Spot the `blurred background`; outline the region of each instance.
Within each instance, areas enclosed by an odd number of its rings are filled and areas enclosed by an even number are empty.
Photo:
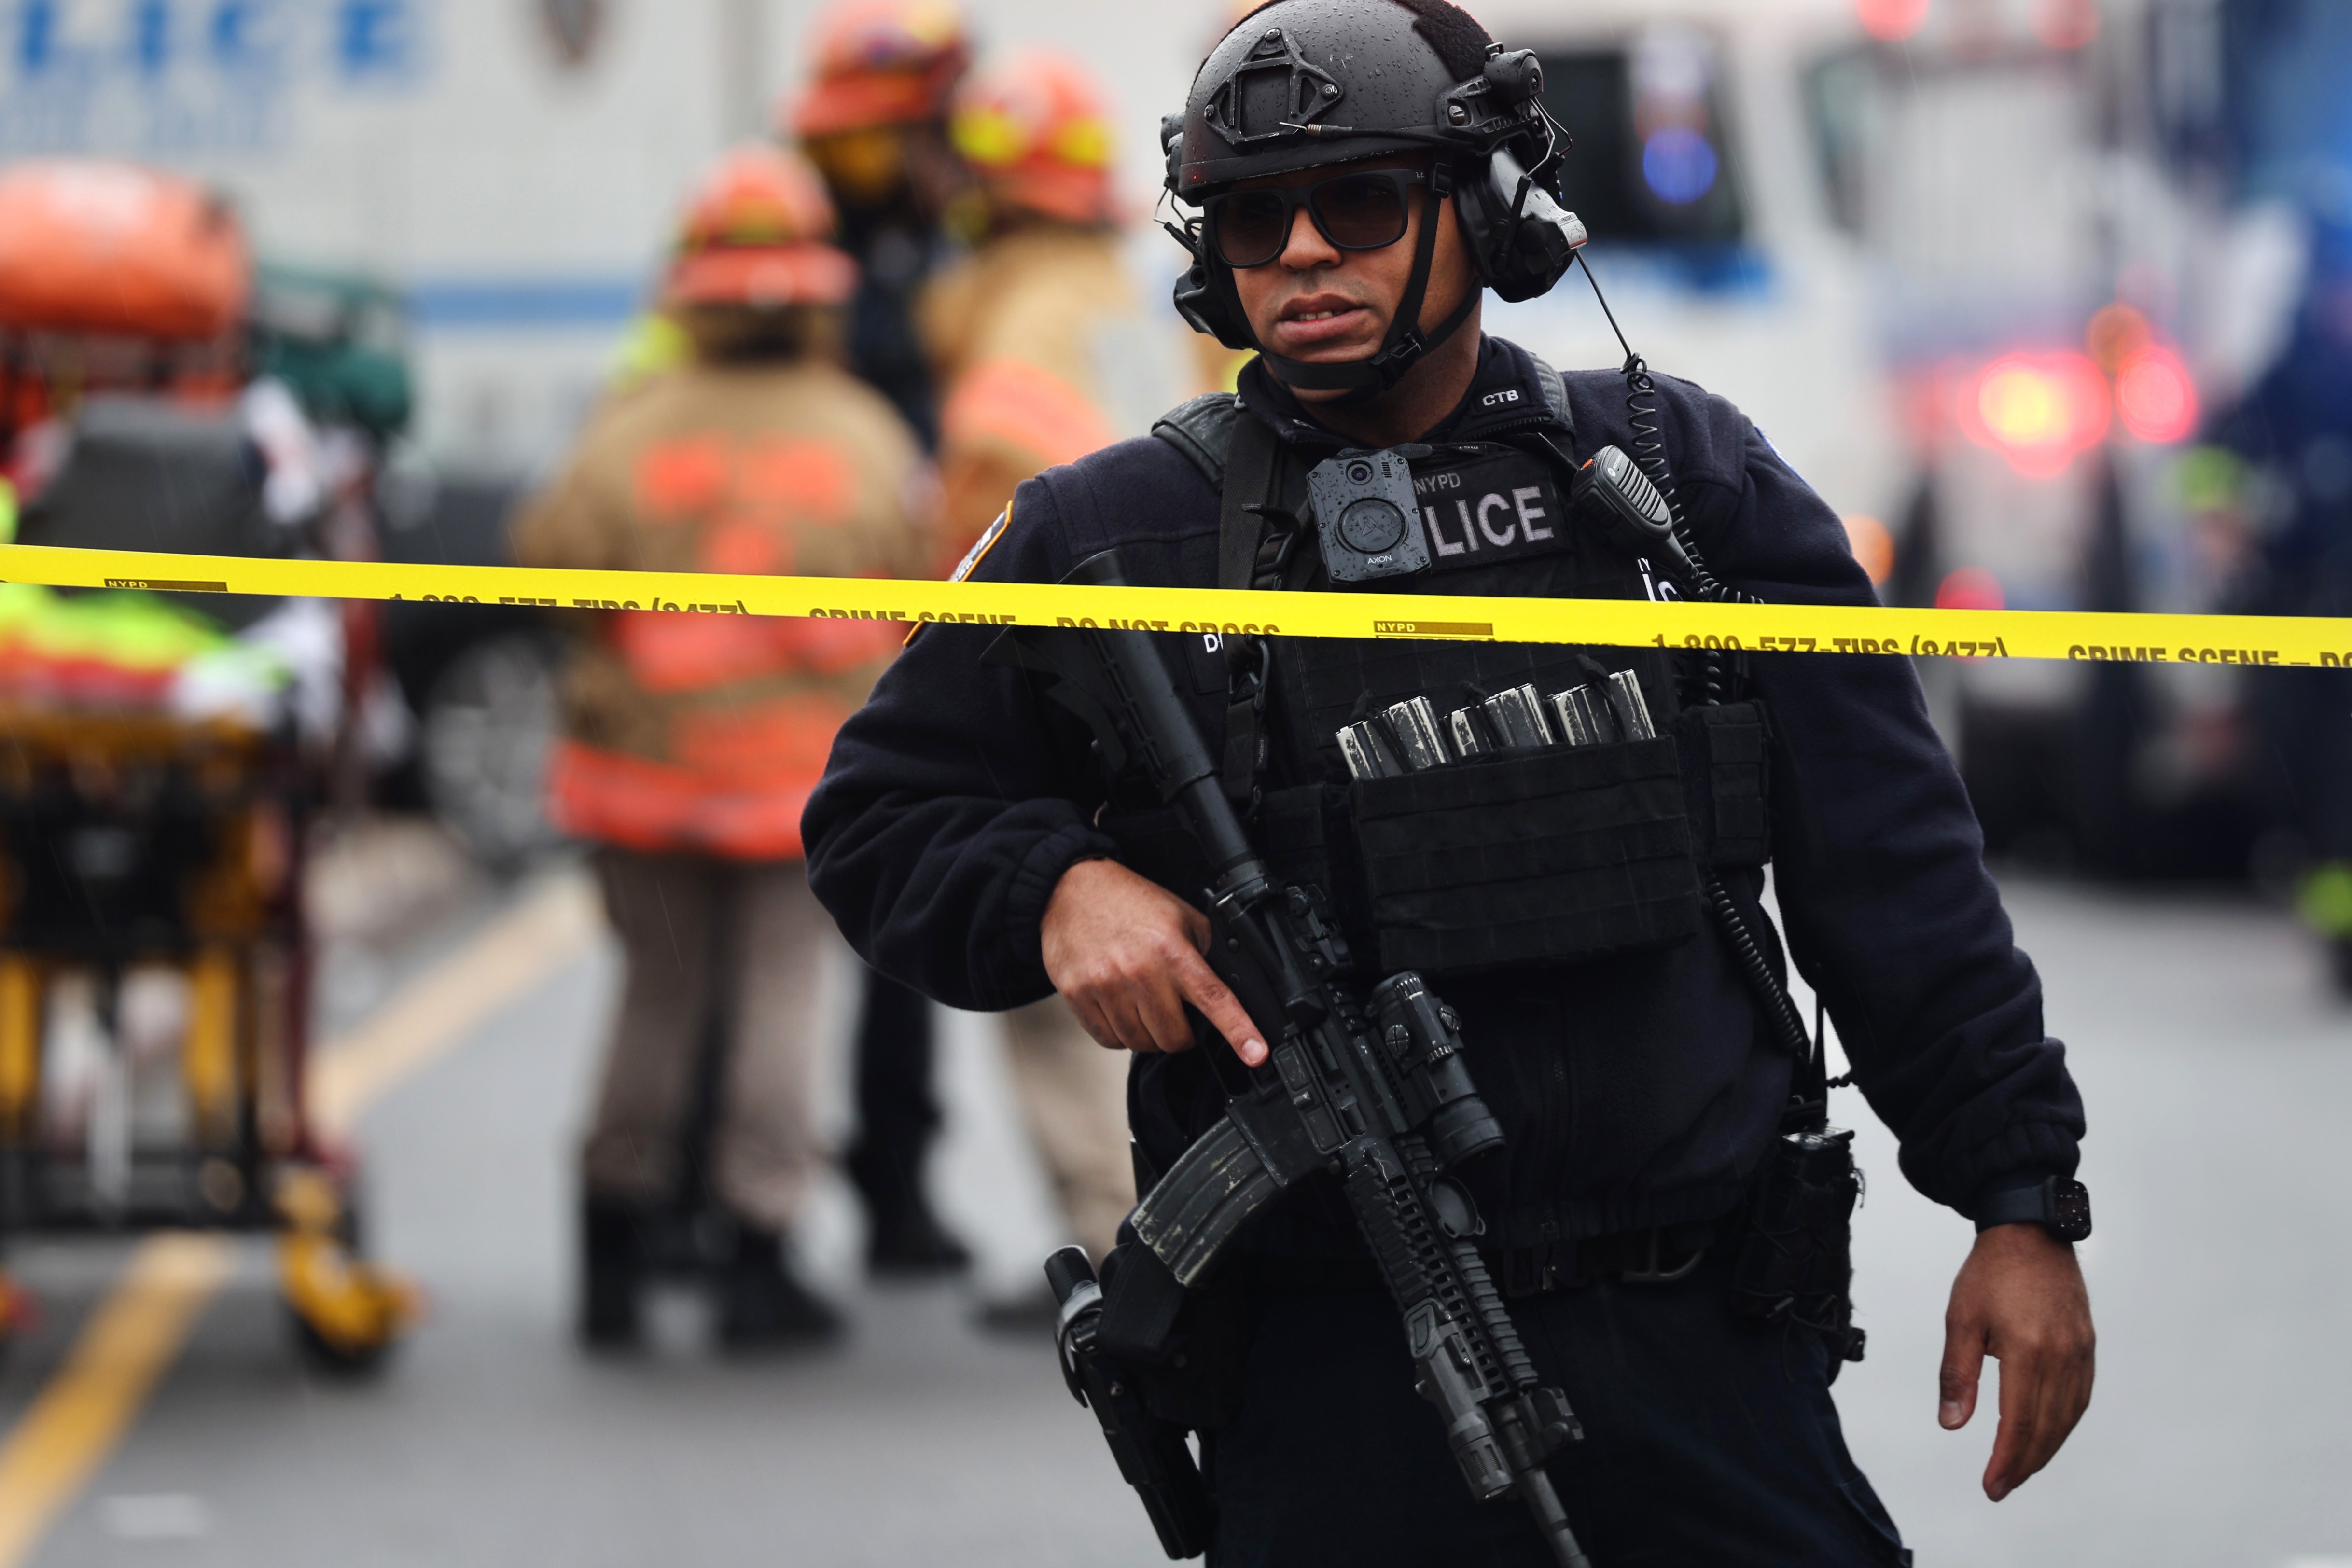
[[[1567,179],[1649,358],[1738,402],[1853,526],[1890,600],[2186,611],[2224,602],[2308,475],[2245,485],[2195,440],[2280,358],[2342,258],[2329,240],[2352,215],[2336,90],[2348,26],[2327,5],[1890,0],[1661,8],[1495,4],[1487,24],[1545,52],[1549,105],[1579,140]],[[394,357],[407,394],[384,410],[377,505],[392,555],[492,556],[502,503],[553,467],[609,379],[622,335],[650,297],[683,191],[724,146],[774,129],[778,99],[803,70],[812,6],[736,0],[661,6],[614,0],[456,5],[429,0],[27,0],[10,13],[0,63],[0,159],[103,154],[186,171],[231,200],[262,265],[257,330],[329,336]],[[2022,664],[1939,671],[1938,718],[1963,754],[1993,842],[2035,861],[2125,875],[2291,876],[2302,853],[2283,780],[2249,751],[2244,692],[2227,671],[2101,672]],[[1209,4],[1134,12],[998,0],[973,17],[982,47],[1047,42],[1096,70],[1117,116],[1119,188],[1139,221],[1157,194],[1151,136],[1223,16]],[[1564,289],[1492,321],[1563,365],[1615,361],[1589,294]],[[1180,253],[1138,221],[1132,267],[1155,296]],[[436,660],[403,648],[396,664],[412,710],[427,704]]]
[[[200,627],[171,612],[16,599],[0,606],[13,754],[121,795],[162,739],[52,734],[56,716],[145,682],[214,720],[266,690],[290,756],[215,737],[234,794],[259,960],[208,981],[201,932],[168,984],[93,947],[165,841],[61,787],[7,784],[0,835],[62,869],[16,877],[9,920],[47,907],[72,942],[0,969],[0,1114],[56,1113],[68,1198],[9,1199],[12,1326],[0,1372],[0,1566],[136,1562],[1146,1563],[1158,1556],[1087,1415],[1064,1404],[1044,1331],[974,1320],[971,1303],[1016,1298],[1066,1227],[986,1021],[942,1019],[931,1202],[976,1256],[972,1281],[867,1282],[859,1206],[827,1175],[794,1240],[810,1278],[848,1304],[845,1342],[785,1361],[709,1362],[692,1299],[656,1302],[646,1356],[615,1365],[575,1354],[570,1177],[619,970],[578,861],[541,805],[563,653],[559,631],[520,607],[222,608]],[[2025,609],[2352,614],[2352,5],[2291,0],[1478,0],[1490,31],[1544,57],[1547,104],[1577,140],[1564,181],[1620,320],[1650,364],[1732,399],[1835,509],[1887,602]],[[804,0],[11,0],[0,5],[0,175],[63,166],[67,209],[122,202],[126,168],[185,176],[240,227],[251,277],[228,313],[160,347],[143,334],[0,320],[0,519],[28,543],[134,543],[84,524],[161,449],[247,477],[304,550],[405,561],[507,562],[512,525],[635,361],[689,192],[728,147],[784,133],[821,8]],[[2352,1087],[2352,675],[2242,669],[2220,648],[2160,664],[1929,660],[1920,671],[2089,1098],[2100,1232],[2084,1249],[2104,1333],[2099,1403],[2053,1468],[2000,1509],[1975,1490],[1990,1432],[1933,1427],[1941,1304],[1968,1227],[1911,1194],[1858,1101],[1873,1186],[1856,1244],[1870,1357],[1837,1386],[1850,1440],[1924,1563],[2352,1564],[2346,1169],[2336,1112]],[[976,57],[1045,45],[1090,71],[1108,107],[1122,264],[1148,309],[1103,368],[1102,418],[1120,435],[1234,368],[1198,349],[1163,304],[1181,255],[1154,226],[1157,126],[1234,11],[1214,1],[968,0]],[[295,1162],[324,1183],[312,1209],[226,1155],[169,1165],[222,1217],[312,1235],[316,1252],[185,1247],[149,1223],[140,1064],[206,1039],[208,985],[316,1049],[246,1096],[251,1124],[319,1123]],[[1575,279],[1486,321],[1564,368],[1614,367],[1619,350]],[[209,389],[238,408],[229,428],[152,423],[162,393]],[[856,977],[834,951],[808,1027],[845,1038]],[[816,1068],[827,1139],[845,1136],[855,1072],[830,1045]]]

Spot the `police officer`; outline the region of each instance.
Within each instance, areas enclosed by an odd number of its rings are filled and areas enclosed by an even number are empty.
[[[938,393],[913,315],[926,281],[952,252],[942,228],[947,208],[965,183],[946,131],[951,95],[969,66],[971,52],[964,17],[952,0],[839,0],[818,16],[812,29],[813,79],[786,105],[778,131],[800,146],[822,173],[842,218],[841,241],[859,265],[858,286],[849,304],[846,350],[850,369],[891,402],[928,450],[938,443]],[[853,1092],[856,1125],[843,1162],[867,1214],[867,1265],[878,1273],[908,1275],[961,1269],[971,1260],[967,1248],[939,1219],[928,1197],[925,1167],[942,1117],[936,1099],[935,1024],[927,999],[877,972],[868,971],[854,1053]]]
[[[831,936],[806,883],[797,821],[839,723],[863,698],[899,641],[879,623],[772,621],[725,613],[727,605],[640,605],[589,612],[565,681],[565,733],[551,766],[551,811],[562,827],[596,844],[595,866],[627,969],[584,1151],[583,1337],[593,1347],[625,1346],[638,1338],[641,1279],[684,1186],[698,1072],[713,1021],[722,1036],[707,1160],[709,1186],[733,1221],[734,1247],[719,1278],[719,1335],[743,1349],[824,1337],[836,1327],[836,1313],[796,1279],[785,1248],[817,1157],[811,1112],[812,1004]],[[836,364],[840,316],[855,285],[855,263],[829,243],[834,217],[821,183],[798,155],[760,145],[730,154],[693,199],[662,301],[695,345],[691,361],[614,395],[599,412],[567,469],[517,525],[514,549],[521,564],[574,570],[917,576],[934,559],[919,450],[888,403]]]
[[[1791,956],[1834,1015],[1865,1096],[1903,1141],[1906,1175],[1981,1228],[1952,1292],[1937,1416],[1948,1428],[1971,1419],[1984,1355],[2003,1361],[1987,1495],[2000,1500],[2047,1463],[2088,1404],[2094,1334],[2070,1239],[2085,1233],[2075,1167],[2082,1107],[1981,858],[1981,839],[1907,664],[1890,659],[1505,646],[1169,635],[1162,650],[1265,854],[1329,890],[1362,979],[1419,967],[1459,1013],[1468,1067],[1508,1138],[1476,1180],[1490,1261],[1544,1381],[1563,1386],[1587,1434],[1549,1467],[1593,1563],[1897,1563],[1908,1554],[1843,1442],[1826,1382],[1852,1336],[1734,1310],[1750,1213],[1805,1066],[1759,895],[1769,854]],[[1568,266],[1569,220],[1529,194],[1546,149],[1532,56],[1501,54],[1475,21],[1444,0],[1274,0],[1228,34],[1196,76],[1170,169],[1174,193],[1203,209],[1180,309],[1257,356],[1233,398],[1186,405],[1161,430],[1025,483],[969,568],[980,580],[1054,580],[1109,546],[1136,584],[1605,597],[1665,591],[1826,604],[1873,601],[1837,519],[1734,408],[1685,382],[1568,374],[1479,329],[1482,287],[1520,298],[1549,287]],[[817,893],[874,963],[957,1005],[1004,1009],[1058,989],[1101,1043],[1134,1053],[1129,1106],[1141,1178],[1164,1171],[1224,1106],[1211,1052],[1265,1060],[1265,1033],[1202,959],[1202,876],[1157,802],[1102,776],[1078,728],[1012,669],[982,660],[986,632],[938,626],[920,635],[845,730],[804,821]],[[1218,1564],[1544,1563],[1552,1559],[1522,1510],[1475,1506],[1412,1379],[1402,1329],[1328,1183],[1307,1181],[1253,1221],[1217,1290],[1243,1302],[1231,1333],[1193,1339],[1192,1413],[1216,1505]],[[1465,712],[1526,682],[1544,693],[1630,673],[1676,761],[1664,773],[1656,741],[1557,771],[1536,748],[1458,766],[1468,776],[1544,787],[1488,795],[1429,774],[1426,823],[1393,818],[1376,841],[1335,731],[1415,695]],[[1345,449],[1397,448],[1423,500],[1423,569],[1381,577],[1309,503],[1312,470]],[[1569,505],[1570,464],[1654,440],[1687,519],[1675,548],[1632,548]]]

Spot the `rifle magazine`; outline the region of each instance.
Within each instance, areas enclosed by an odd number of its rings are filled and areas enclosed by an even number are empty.
[[[1286,1186],[1230,1113],[1193,1144],[1139,1203],[1130,1220],[1139,1238],[1186,1289],[1198,1288],[1242,1225]]]

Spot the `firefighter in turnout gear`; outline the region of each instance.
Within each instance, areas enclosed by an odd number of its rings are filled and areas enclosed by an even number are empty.
[[[779,129],[784,139],[799,146],[824,176],[843,219],[841,243],[860,263],[860,284],[851,304],[848,359],[853,369],[888,397],[929,448],[937,438],[938,397],[913,315],[925,283],[952,253],[944,223],[966,183],[963,170],[950,143],[948,126],[953,92],[969,67],[971,51],[962,15],[951,0],[842,0],[821,15],[811,37],[814,78],[784,107]]]
[[[954,144],[972,172],[986,215],[987,232],[971,255],[939,276],[921,301],[919,319],[942,392],[943,536],[959,560],[1011,498],[1019,483],[1046,467],[1069,462],[1144,428],[1156,408],[1122,432],[1108,390],[1121,351],[1147,329],[1141,300],[1121,261],[1108,108],[1097,87],[1076,63],[1045,51],[1024,51],[982,73],[961,94],[950,127]]]
[[[970,48],[963,15],[950,0],[843,0],[820,15],[811,36],[814,78],[782,109],[778,131],[805,152],[822,173],[843,220],[840,242],[859,264],[859,282],[848,309],[847,361],[852,371],[888,399],[929,449],[938,439],[938,394],[915,323],[915,305],[927,281],[952,252],[943,228],[948,209],[966,185],[946,131],[952,94],[970,63]],[[938,1219],[926,1191],[927,1157],[940,1128],[934,1019],[926,998],[868,969],[851,1075],[856,1124],[843,1162],[867,1215],[867,1264],[878,1273],[916,1274],[962,1268],[969,1251]]]
[[[1847,1294],[1852,1136],[1829,1126],[1826,1070],[1784,986],[1791,961],[1827,1001],[1863,1095],[1902,1141],[1904,1175],[1980,1229],[1951,1294],[1937,1419],[1970,1421],[1985,1355],[2003,1363],[1985,1491],[1998,1501],[2051,1461],[2090,1399],[2094,1333],[2073,1246],[2090,1228],[2076,1166],[2084,1109],[1990,878],[1968,800],[1904,660],[1255,635],[1242,622],[1152,634],[1168,687],[1208,764],[1171,808],[1151,751],[1096,745],[1106,706],[1038,673],[1047,647],[1108,647],[1108,636],[926,627],[843,731],[804,821],[814,886],[868,961],[953,1005],[1006,1009],[1058,991],[1101,1044],[1130,1054],[1129,1115],[1143,1199],[1092,1305],[1056,1256],[1067,1311],[1112,1442],[1170,1540],[1228,1568],[1419,1568],[1427,1563],[1900,1564],[1910,1556],[1842,1438],[1829,1379],[1864,1349]],[[1164,587],[1608,598],[1649,594],[1864,605],[1873,595],[1837,517],[1730,403],[1642,367],[1563,373],[1480,328],[1482,297],[1533,298],[1566,276],[1584,231],[1561,204],[1540,66],[1445,0],[1273,0],[1223,37],[1168,126],[1168,189],[1191,214],[1179,312],[1255,359],[1230,394],[1174,409],[1157,430],[1029,479],[967,569],[979,580],[1102,580]],[[1317,985],[1443,998],[1441,1057],[1462,1066],[1493,1120],[1410,1239],[1367,1217],[1426,1175],[1301,1163],[1341,1140],[1300,1043],[1337,1027]],[[1451,1419],[1464,1379],[1497,1377],[1443,1349],[1507,1312],[1513,1360],[1550,1414],[1520,1433],[1500,1486]],[[1234,935],[1311,930],[1318,982],[1274,980]],[[1443,1227],[1446,1277],[1492,1281],[1493,1296],[1422,1296],[1396,1260],[1428,1257],[1429,1227]],[[1228,1200],[1248,1207],[1208,1258],[1186,1250]],[[1222,877],[1260,864],[1291,893],[1264,904]],[[1246,852],[1203,828],[1207,790],[1231,804]],[[1421,1034],[1386,1022],[1370,1049],[1406,1052]],[[1780,922],[1760,902],[1769,861]]]
[[[951,122],[952,141],[971,170],[986,216],[984,235],[972,254],[936,279],[921,302],[920,319],[943,394],[940,456],[944,537],[952,560],[969,552],[1025,478],[1111,444],[1119,434],[1102,385],[1118,349],[1146,329],[1141,302],[1120,261],[1108,104],[1082,68],[1055,54],[1025,50],[981,71],[960,93]],[[1126,1129],[1124,1062],[1097,1048],[1060,998],[1049,998],[1005,1015],[1006,1042],[1020,1106],[1073,1235],[1099,1257],[1136,1197]],[[1018,1314],[1009,1301],[994,1311]]]
[[[785,1243],[818,1157],[809,1104],[815,991],[829,939],[805,876],[798,820],[835,735],[897,652],[898,639],[882,624],[752,618],[730,603],[647,603],[585,611],[565,686],[565,733],[551,765],[551,809],[561,827],[597,844],[596,865],[627,977],[585,1146],[583,1337],[596,1346],[635,1342],[639,1287],[661,1215],[686,1201],[688,1136],[708,1040],[716,1043],[703,1180],[733,1222],[734,1248],[720,1270],[722,1342],[745,1348],[825,1335],[836,1318],[793,1277]],[[855,263],[831,242],[834,216],[821,182],[795,154],[753,146],[730,154],[694,199],[666,284],[664,304],[696,346],[691,362],[614,395],[596,415],[569,466],[517,526],[517,559],[533,567],[684,572],[910,575],[925,570],[933,552],[926,464],[909,431],[886,401],[836,364],[841,312],[856,287]]]

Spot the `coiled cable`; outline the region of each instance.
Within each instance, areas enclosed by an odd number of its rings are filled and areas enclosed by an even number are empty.
[[[1666,461],[1662,428],[1656,412],[1656,386],[1643,359],[1629,350],[1621,371],[1626,382],[1628,419],[1633,434],[1633,456],[1666,502],[1675,538],[1691,563],[1698,597],[1705,601],[1722,603],[1761,603],[1756,596],[1727,587],[1714,577],[1695,543]]]
[[[1761,603],[1756,596],[1728,587],[1713,576],[1689,527],[1669,465],[1656,403],[1656,386],[1644,360],[1631,348],[1580,249],[1575,256],[1626,357],[1620,370],[1627,383],[1626,407],[1632,436],[1631,455],[1660,494],[1667,507],[1674,537],[1689,563],[1695,592],[1702,601],[1722,603]],[[1699,661],[1705,706],[1719,706],[1725,700],[1726,682],[1720,652],[1709,649]]]
[[[1669,466],[1656,401],[1656,386],[1644,360],[1631,348],[1580,249],[1576,256],[1626,357],[1621,371],[1626,382],[1628,419],[1633,439],[1631,455],[1666,503],[1675,539],[1689,561],[1698,598],[1710,602],[1761,603],[1757,596],[1729,588],[1713,576],[1689,528]],[[1715,867],[1700,867],[1702,890],[1749,986],[1767,1012],[1769,1024],[1796,1061],[1810,1062],[1814,1048],[1786,988],[1767,959],[1753,931]],[[1709,650],[1702,657],[1706,706],[1721,706],[1725,690],[1720,652]]]
[[[1656,386],[1644,360],[1631,348],[1580,249],[1575,255],[1626,357],[1620,370],[1626,382],[1628,419],[1633,434],[1632,455],[1666,503],[1675,539],[1690,561],[1698,597],[1709,602],[1761,603],[1757,597],[1727,587],[1716,579],[1706,566],[1687,523],[1667,460],[1662,427],[1656,410]]]
[[[1755,935],[1716,868],[1705,866],[1702,870],[1702,890],[1708,900],[1750,988],[1763,1002],[1770,1022],[1792,1057],[1801,1063],[1811,1061],[1814,1048],[1786,989],[1768,961]]]

